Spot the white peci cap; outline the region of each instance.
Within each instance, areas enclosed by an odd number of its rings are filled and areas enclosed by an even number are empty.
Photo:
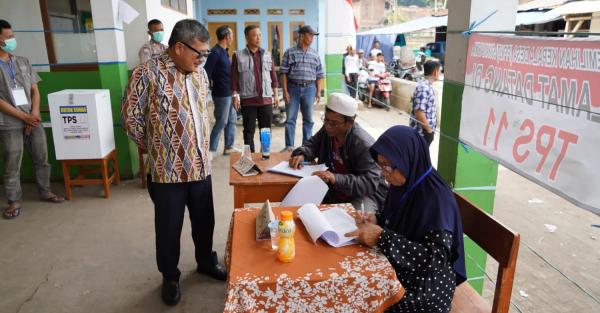
[[[331,93],[328,99],[327,105],[327,109],[336,112],[345,116],[353,117],[356,115],[358,106],[356,100],[348,95],[343,93]]]

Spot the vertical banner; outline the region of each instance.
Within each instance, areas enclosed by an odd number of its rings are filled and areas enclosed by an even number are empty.
[[[485,35],[475,34],[470,37],[469,41],[460,133],[461,140],[482,153],[518,173],[558,194],[581,207],[600,214],[600,123],[600,39],[519,37],[507,35]]]

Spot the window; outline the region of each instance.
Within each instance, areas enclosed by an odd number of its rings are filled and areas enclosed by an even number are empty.
[[[184,14],[187,14],[187,0],[161,0],[161,2],[162,6],[167,7],[180,12]]]
[[[94,28],[91,11],[91,5],[90,0],[40,0],[40,5],[45,33],[46,47],[51,71],[72,70],[89,70],[97,68],[97,58]]]

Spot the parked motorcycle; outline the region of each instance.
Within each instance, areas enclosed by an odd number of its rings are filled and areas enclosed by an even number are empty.
[[[396,77],[399,78],[412,81],[420,81],[423,77],[423,73],[416,65],[412,65],[407,67],[402,67],[401,63],[396,61],[392,61],[389,65],[390,72]]]

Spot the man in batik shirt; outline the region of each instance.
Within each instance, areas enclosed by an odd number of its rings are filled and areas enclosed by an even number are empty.
[[[215,224],[209,156],[209,122],[207,106],[208,80],[206,73],[200,65],[209,53],[209,35],[205,27],[196,20],[182,20],[175,25],[169,40],[169,47],[164,54],[137,66],[133,71],[122,106],[122,123],[127,134],[142,149],[149,152],[146,167],[148,173],[148,190],[155,207],[155,227],[158,270],[163,274],[162,299],[169,305],[176,305],[181,297],[179,282],[180,273],[178,266],[180,251],[180,238],[186,205],[189,211],[198,272],[203,273],[220,280],[225,280],[227,276],[225,268],[217,262],[217,255],[212,249],[213,230]]]

